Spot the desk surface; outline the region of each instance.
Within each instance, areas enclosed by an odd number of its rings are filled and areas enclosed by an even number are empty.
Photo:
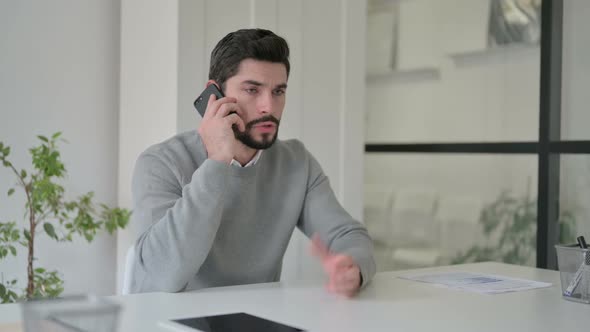
[[[119,331],[166,331],[156,323],[162,320],[234,312],[245,312],[312,331],[438,331],[533,331],[537,332],[548,331],[587,331],[590,327],[590,305],[562,300],[559,272],[497,263],[479,263],[417,270],[426,272],[443,271],[466,271],[495,274],[552,283],[553,287],[528,291],[494,295],[486,295],[453,290],[397,278],[399,274],[409,271],[400,271],[379,273],[368,287],[358,296],[350,300],[327,293],[322,286],[311,282],[261,284],[215,288],[177,294],[153,293],[111,297],[123,306]],[[20,310],[18,305],[0,305],[0,325],[20,320]]]

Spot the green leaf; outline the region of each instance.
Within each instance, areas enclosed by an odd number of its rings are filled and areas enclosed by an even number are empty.
[[[23,178],[26,178],[27,177],[27,173],[26,170],[22,169],[21,172],[20,176]]]
[[[13,165],[11,163],[7,161],[3,161],[3,165],[6,167],[10,167]]]
[[[8,145],[7,147],[5,147],[3,151],[5,156],[8,156],[10,153],[11,149]]]
[[[63,132],[57,132],[52,135],[52,139],[54,140],[60,137],[62,133]]]
[[[16,256],[17,254],[16,248],[13,246],[9,246],[9,248],[13,256]]]
[[[45,272],[46,271],[45,269],[40,267],[41,268],[36,268],[34,271],[37,273],[41,274]]]
[[[92,242],[93,238],[93,235],[89,233],[85,233],[87,234],[84,234],[85,239],[86,237],[87,242]]]
[[[0,284],[0,297],[4,298],[6,294],[6,288],[1,282]]]
[[[51,237],[57,240],[58,238],[55,232],[54,226],[51,224],[46,222],[43,226],[46,233]]]
[[[36,136],[42,141],[47,142],[49,142],[48,138],[44,136],[40,135]]]
[[[12,188],[8,190],[7,195],[10,196],[15,192],[14,188]]]
[[[572,240],[573,238],[570,225],[566,223],[559,223],[559,230],[560,228],[559,237],[559,243],[565,244]]]
[[[23,230],[23,234],[27,241],[30,242],[31,238],[31,236],[29,230],[25,229]]]

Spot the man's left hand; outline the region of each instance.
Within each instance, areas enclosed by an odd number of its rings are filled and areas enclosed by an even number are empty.
[[[336,254],[329,251],[327,247],[323,244],[318,235],[314,235],[312,239],[312,245],[311,249],[313,254],[319,258],[325,271],[329,278],[327,286],[328,291],[346,296],[351,297],[357,293],[361,285],[361,276],[359,267],[350,256],[342,254]]]

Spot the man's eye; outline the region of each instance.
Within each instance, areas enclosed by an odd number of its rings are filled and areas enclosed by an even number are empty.
[[[283,90],[275,90],[274,94],[278,96],[284,95],[285,91]]]
[[[248,89],[245,89],[246,92],[250,94],[254,94],[258,91],[256,90],[258,89],[252,88]]]

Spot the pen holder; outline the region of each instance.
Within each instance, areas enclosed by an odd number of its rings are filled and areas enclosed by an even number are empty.
[[[48,332],[71,332],[75,331],[96,332],[113,332],[117,330],[118,318],[120,307],[119,305],[95,296],[87,296],[83,295],[47,300],[34,300],[23,302],[21,305],[23,315],[24,327],[25,332],[41,331]]]
[[[590,249],[583,249],[577,245],[555,245],[557,254],[558,266],[560,273],[561,285],[563,298],[568,300],[585,303],[590,303]]]

